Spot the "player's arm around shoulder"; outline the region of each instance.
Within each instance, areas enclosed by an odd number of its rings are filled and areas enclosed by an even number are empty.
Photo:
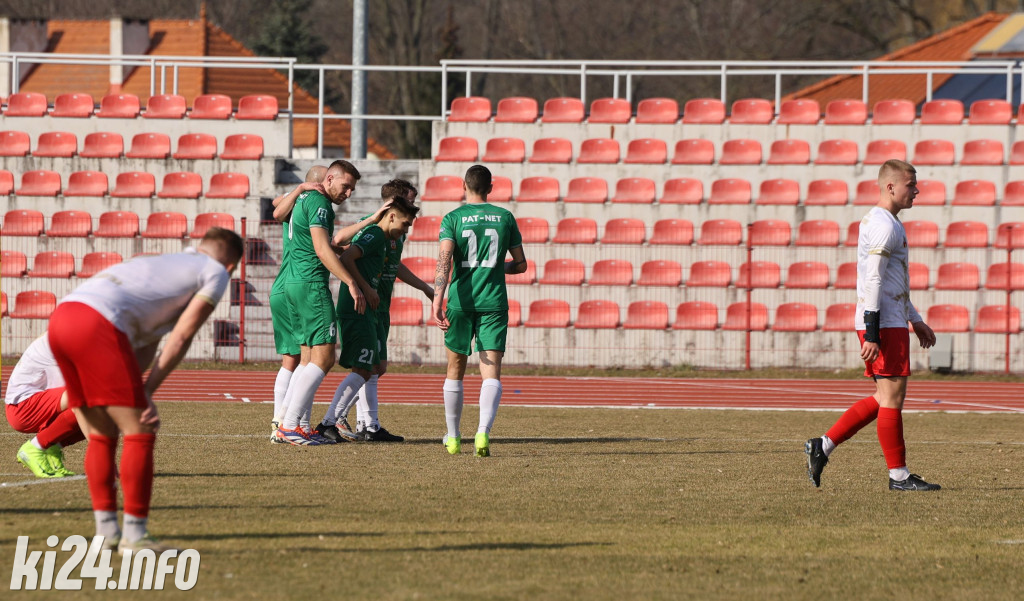
[[[346,251],[342,253],[340,260],[344,267],[351,275],[354,283],[362,293],[370,309],[376,309],[379,304],[379,294],[373,289],[362,275],[357,266],[357,261],[361,259],[364,255],[364,250],[362,246],[358,244],[352,244]]]

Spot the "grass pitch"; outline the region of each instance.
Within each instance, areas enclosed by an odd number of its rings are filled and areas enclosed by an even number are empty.
[[[461,456],[448,456],[440,443],[444,420],[441,406],[382,406],[382,416],[390,430],[408,436],[406,444],[348,444],[310,449],[268,443],[268,405],[165,403],[161,408],[164,426],[158,438],[151,532],[167,542],[202,552],[199,584],[190,592],[164,591],[164,598],[311,598],[355,595],[377,599],[930,599],[1021,599],[1024,591],[1024,414],[905,414],[910,468],[945,487],[938,493],[892,493],[872,426],[835,452],[818,490],[807,481],[803,441],[826,430],[838,413],[810,412],[501,408],[492,439],[492,458],[473,458],[471,437],[477,414],[469,405],[462,419],[468,436]],[[27,534],[40,551],[47,535],[93,534],[93,524],[85,481],[0,488],[0,579],[9,582],[16,536]],[[0,430],[0,482],[23,482],[32,478],[13,458],[25,435]],[[81,593],[51,592],[48,598],[108,598],[139,594],[93,591],[89,579]],[[80,472],[85,445],[67,449],[69,467]]]

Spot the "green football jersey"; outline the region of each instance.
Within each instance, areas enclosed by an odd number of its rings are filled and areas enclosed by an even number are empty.
[[[508,210],[485,203],[474,203],[464,205],[448,213],[441,221],[439,240],[451,240],[456,244],[453,256],[453,274],[449,290],[448,307],[459,310],[479,312],[506,311],[508,307],[504,263],[508,250],[522,245],[521,235],[514,217]]]
[[[287,268],[289,256],[289,223],[282,223],[281,233],[282,237],[282,259],[280,264],[278,273],[273,282],[270,294],[284,293],[284,285],[287,274]]]
[[[405,236],[400,239],[387,241],[385,258],[380,283],[377,289],[380,300],[377,311],[379,313],[389,313],[391,300],[404,246]],[[372,227],[377,227],[374,223],[361,230],[352,240],[358,240],[361,235]],[[365,215],[360,221],[370,218],[373,215]]]
[[[331,200],[317,191],[306,191],[298,197],[286,228],[288,240],[283,261],[287,270],[287,277],[290,282],[328,281],[329,271],[316,254],[310,231],[311,228],[324,228],[329,238],[333,237],[335,214]]]
[[[356,268],[370,287],[379,292],[382,272],[385,261],[387,248],[390,242],[377,224],[366,227],[352,240],[352,245],[358,247],[362,250],[362,256],[356,260]],[[339,316],[350,316],[357,315],[354,302],[347,289],[343,288],[339,293],[337,309]]]

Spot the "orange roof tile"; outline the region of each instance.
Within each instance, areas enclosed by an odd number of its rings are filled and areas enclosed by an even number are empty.
[[[67,92],[89,93],[97,101],[109,91],[109,66],[76,66],[49,64],[43,64],[34,67],[18,88],[24,92],[35,92],[45,94],[51,103],[57,95]],[[110,44],[110,22],[95,20],[82,21],[52,20],[47,22],[47,33],[49,44],[47,51],[56,54],[109,54]]]

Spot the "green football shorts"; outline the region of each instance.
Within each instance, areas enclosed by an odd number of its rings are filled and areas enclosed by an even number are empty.
[[[292,306],[285,291],[271,293],[269,300],[272,316],[276,352],[283,355],[300,355],[300,344],[296,341],[295,330],[295,317]]]
[[[388,361],[387,345],[390,329],[390,312],[378,312],[376,316],[376,322],[379,347],[379,353],[378,362]]]
[[[338,365],[348,368],[358,367],[370,371],[379,363],[379,355],[380,343],[378,337],[378,329],[374,312],[367,312],[366,314],[353,317],[346,317],[339,320],[340,327],[341,349]]]
[[[295,309],[295,322],[294,339],[301,345],[311,347],[327,344],[337,344],[337,323],[335,309],[331,293],[326,282],[292,282],[285,285],[285,290],[289,301]]]
[[[447,348],[454,352],[467,356],[472,354],[472,342],[475,337],[477,351],[490,350],[504,352],[508,327],[508,311],[478,312],[465,312],[449,308],[445,312],[450,325],[445,334],[445,344]]]

